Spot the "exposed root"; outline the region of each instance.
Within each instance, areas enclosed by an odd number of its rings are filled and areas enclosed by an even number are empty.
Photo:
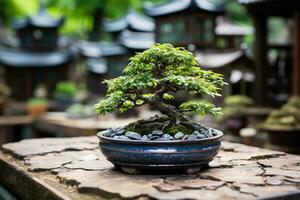
[[[125,128],[126,131],[134,131],[139,133],[143,135],[144,134],[149,134],[151,131],[156,130],[161,130],[165,132],[173,135],[180,131],[186,134],[192,134],[194,130],[193,126],[194,122],[190,121],[180,121],[175,122],[171,119],[168,117],[164,116],[160,117],[159,116],[155,116],[148,119],[145,119],[141,120],[128,124]]]

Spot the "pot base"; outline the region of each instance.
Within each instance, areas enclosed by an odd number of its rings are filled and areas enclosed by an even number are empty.
[[[191,165],[151,165],[133,165],[123,164],[125,165],[119,164],[114,164],[115,168],[127,174],[135,175],[138,174],[194,174],[202,170],[210,168],[209,167],[208,162],[204,162],[206,163],[202,163]]]

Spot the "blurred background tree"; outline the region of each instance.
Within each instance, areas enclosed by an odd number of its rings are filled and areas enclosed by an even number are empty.
[[[228,13],[228,17],[233,21],[237,23],[239,23],[243,25],[252,25],[252,23],[251,18],[247,12],[246,8],[242,5],[237,2],[237,0],[228,0],[226,5],[226,9]],[[247,35],[249,36],[245,36],[244,41],[249,44],[250,42],[251,44],[254,40],[254,35]]]
[[[38,11],[40,2],[44,2],[48,10],[52,15],[57,16],[63,15],[67,18],[66,22],[61,30],[62,33],[66,35],[74,35],[84,39],[98,40],[101,32],[101,20],[105,17],[111,19],[115,19],[123,16],[129,9],[133,9],[142,12],[142,6],[145,1],[141,0],[67,0],[27,0],[26,3],[22,0],[0,0],[0,18],[5,25],[9,27],[13,19],[22,17],[36,13]],[[246,9],[235,0],[227,0],[226,7],[228,11],[228,16],[234,21],[243,24],[250,25],[251,21]],[[148,0],[146,1],[155,4],[164,2],[168,0]],[[220,2],[224,0],[212,0],[210,1]],[[247,40],[251,41],[253,39],[249,38]]]
[[[38,7],[38,0],[27,0],[25,4],[23,0],[0,0],[0,18],[3,24],[7,26],[9,26],[13,19],[20,18],[25,16],[29,14],[33,14],[37,11]]]

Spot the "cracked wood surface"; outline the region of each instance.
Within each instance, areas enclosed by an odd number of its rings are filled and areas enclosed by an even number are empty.
[[[0,158],[0,181],[23,199],[107,199],[164,199],[168,200],[181,199],[258,199],[265,198],[290,199],[291,197],[300,198],[300,157],[280,152],[257,148],[234,143],[222,142],[222,150],[210,164],[210,168],[193,175],[178,174],[160,175],[128,175],[115,170],[112,164],[106,160],[99,150],[97,137],[78,137],[76,138],[52,138],[24,140],[20,142],[2,145],[2,152]]]

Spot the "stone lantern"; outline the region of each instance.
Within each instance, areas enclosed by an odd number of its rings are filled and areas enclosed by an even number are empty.
[[[49,15],[43,7],[39,11],[36,15],[27,17],[25,19],[14,21],[13,26],[16,31],[19,44],[17,48],[0,48],[0,63],[3,67],[4,65],[6,82],[12,88],[12,96],[17,99],[23,100],[32,97],[37,86],[44,85],[49,95],[51,95],[57,82],[69,79],[70,63],[73,57],[71,51],[67,49],[60,48],[59,43],[59,37],[58,30],[62,25],[64,21],[63,17],[55,18]]]

